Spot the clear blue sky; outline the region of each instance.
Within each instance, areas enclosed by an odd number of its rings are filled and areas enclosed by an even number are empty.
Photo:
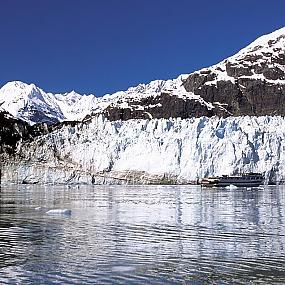
[[[213,64],[233,54],[259,36],[285,26],[285,0],[202,0],[198,1],[185,0],[47,0],[0,0],[0,87],[8,81],[17,80],[35,84],[47,91],[60,92],[75,90],[80,93],[92,93],[98,96],[120,90],[156,79],[165,79],[174,78],[183,73],[188,73]]]

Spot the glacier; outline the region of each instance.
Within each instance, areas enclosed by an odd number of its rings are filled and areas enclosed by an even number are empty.
[[[195,183],[198,178],[215,175],[234,174],[242,172],[260,172],[265,174],[266,180],[279,183],[285,182],[284,162],[285,109],[284,105],[285,87],[285,27],[272,33],[262,36],[234,55],[216,64],[188,74],[181,74],[175,79],[153,81],[100,97],[93,95],[80,95],[74,91],[62,94],[54,94],[46,92],[33,84],[27,84],[20,81],[9,82],[0,89],[0,112],[9,112],[2,115],[0,138],[3,175],[2,182],[30,183],[122,184],[181,183]],[[23,126],[19,120],[27,122]]]
[[[178,118],[145,120],[109,121],[102,114],[85,122],[72,125],[65,125],[50,133],[39,137],[30,143],[21,142],[18,146],[14,163],[10,162],[4,165],[3,181],[9,181],[29,183],[59,183],[112,184],[171,183],[193,183],[200,177],[215,175],[232,174],[242,172],[264,172],[267,180],[281,182],[285,179],[285,154],[285,118],[280,116],[242,117],[206,117],[183,119]]]

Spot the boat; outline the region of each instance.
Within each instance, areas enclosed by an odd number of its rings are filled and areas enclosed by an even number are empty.
[[[235,176],[225,175],[214,177],[210,177],[202,178],[199,182],[202,186],[215,187],[224,187],[232,185],[239,187],[257,187],[263,184],[264,184],[264,176],[260,173],[242,173],[244,174],[233,175]]]

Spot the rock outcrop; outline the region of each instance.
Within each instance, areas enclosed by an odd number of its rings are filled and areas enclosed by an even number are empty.
[[[210,103],[218,102],[223,105],[228,112],[234,116],[238,116],[251,115],[255,116],[272,115],[285,115],[285,27],[271,34],[261,37],[235,55],[212,67],[203,69],[192,74],[185,80],[184,85],[186,90],[200,96],[206,101]]]

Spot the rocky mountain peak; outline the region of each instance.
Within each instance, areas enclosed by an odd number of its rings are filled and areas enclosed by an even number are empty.
[[[3,97],[25,97],[29,95],[32,91],[38,89],[34,84],[28,84],[21,81],[13,81],[6,83],[0,90],[0,100],[2,99],[3,101]]]
[[[237,55],[240,55],[249,53],[253,53],[259,51],[264,51],[265,48],[269,51],[273,51],[275,52],[279,50],[279,48],[284,48],[285,38],[285,27],[283,27],[271,33],[262,36],[258,38],[246,47],[239,51]]]
[[[211,67],[203,69],[192,74],[185,80],[184,85],[186,90],[200,96],[206,101],[212,104],[216,102],[223,105],[230,114],[235,116],[244,115],[285,115],[285,110],[284,103],[285,97],[285,27],[268,35],[262,36],[236,54]]]

